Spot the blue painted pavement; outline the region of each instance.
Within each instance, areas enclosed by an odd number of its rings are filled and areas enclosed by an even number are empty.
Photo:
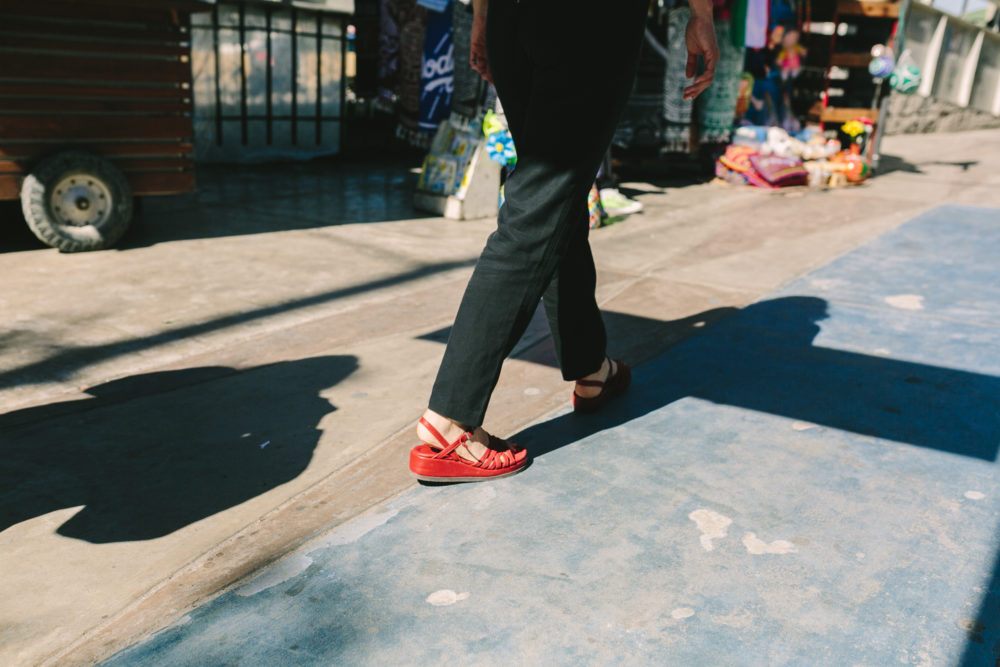
[[[998,446],[1000,427],[1000,210],[948,206],[933,210],[745,309],[636,370],[631,395],[595,417],[555,414],[515,438],[538,455],[532,467],[519,476],[486,484],[416,488],[333,531],[151,638],[108,661],[108,665],[464,664],[875,665],[991,665],[997,662],[1000,622]]]

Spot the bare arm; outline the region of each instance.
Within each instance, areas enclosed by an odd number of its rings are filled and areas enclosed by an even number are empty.
[[[486,46],[486,22],[488,7],[488,0],[473,0],[474,19],[471,34],[470,63],[471,68],[480,74],[483,79],[492,83],[492,78],[489,67]]]

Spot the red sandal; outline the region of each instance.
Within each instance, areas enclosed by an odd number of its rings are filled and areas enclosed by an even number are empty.
[[[412,448],[410,455],[410,471],[419,480],[433,482],[471,482],[497,478],[514,474],[524,469],[528,462],[527,451],[523,449],[515,450],[516,445],[490,435],[490,444],[480,459],[475,462],[463,458],[454,451],[471,437],[472,432],[466,432],[450,445],[436,428],[421,416],[420,423],[442,444],[442,449],[436,450],[425,443]]]
[[[582,397],[573,391],[573,406],[575,411],[579,413],[592,413],[597,411],[609,401],[623,394],[627,389],[631,381],[631,371],[629,366],[621,361],[608,358],[609,362],[613,361],[615,368],[605,381],[587,380],[577,380],[579,385],[593,387],[600,387],[603,389],[594,397]]]

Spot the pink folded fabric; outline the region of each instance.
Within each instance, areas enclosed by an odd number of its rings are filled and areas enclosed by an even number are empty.
[[[748,158],[754,171],[765,181],[772,186],[777,187],[796,185],[804,185],[808,183],[808,172],[798,158],[786,157],[771,155],[753,155]]]

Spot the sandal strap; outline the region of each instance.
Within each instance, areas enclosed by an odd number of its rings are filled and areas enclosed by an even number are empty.
[[[463,444],[471,437],[471,433],[467,432],[463,433],[455,442],[449,444],[447,440],[443,437],[439,431],[422,416],[419,421],[441,444],[442,448],[433,458],[438,459],[445,458],[452,454],[459,446]]]
[[[582,386],[589,387],[603,387],[616,373],[616,369],[614,361],[609,357],[605,357],[609,364],[609,372],[605,381],[591,380],[576,380],[576,383]]]
[[[450,444],[443,436],[425,417],[420,417],[419,423],[422,425],[436,438],[443,448],[447,448]]]
[[[439,431],[422,416],[419,421],[442,445],[442,449],[432,458],[439,459],[451,457],[457,458],[467,465],[487,470],[491,470],[511,466],[516,460],[513,451],[508,447],[504,449],[493,448],[495,444],[501,443],[506,444],[506,442],[488,433],[490,440],[486,450],[478,460],[470,461],[454,453],[457,448],[467,442],[472,435],[469,431],[464,433],[454,442],[449,444]]]
[[[514,463],[514,454],[510,449],[500,450],[494,448],[490,446],[487,449],[475,465],[486,470],[492,470],[509,466]],[[489,440],[491,445],[498,439],[491,435]]]

